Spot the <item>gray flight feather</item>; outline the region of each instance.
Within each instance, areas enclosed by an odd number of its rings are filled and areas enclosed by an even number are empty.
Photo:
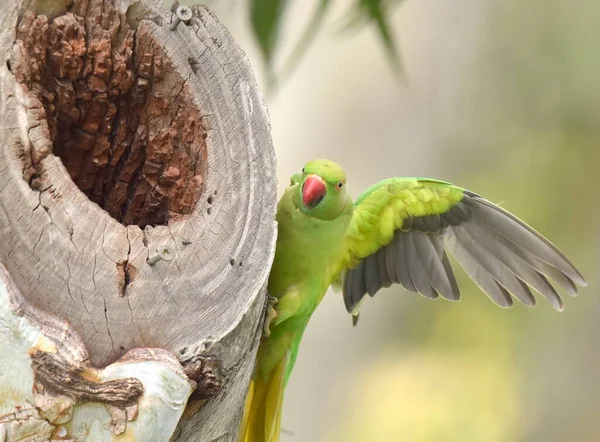
[[[481,289],[485,293],[497,304],[502,307],[509,307],[513,305],[512,299],[506,290],[502,288],[486,269],[482,267],[480,263],[470,255],[468,251],[464,249],[462,245],[458,240],[455,235],[448,235],[448,246],[458,261],[472,279]]]
[[[420,258],[420,255],[428,254],[426,249],[421,250],[422,245],[418,238],[423,233],[411,232],[406,235],[404,242],[405,246],[406,260],[408,267],[410,277],[418,291],[422,295],[428,298],[433,299],[437,298],[437,293],[433,290],[428,273],[430,269],[425,268]]]
[[[430,299],[440,296],[449,300],[460,300],[460,291],[445,248],[449,249],[473,281],[497,304],[503,307],[510,307],[513,303],[512,295],[527,306],[533,306],[537,303],[530,289],[534,289],[547,299],[558,311],[563,309],[562,300],[548,278],[563,288],[569,295],[577,295],[577,287],[586,285],[584,278],[564,255],[546,239],[513,215],[476,194],[466,191],[463,199],[443,214],[418,217],[407,217],[388,244],[383,246],[376,252],[360,261],[356,268],[347,270],[343,277],[343,292],[346,309],[358,315],[357,306],[366,294],[373,296],[383,287],[388,287],[393,283],[399,283],[407,290],[417,292]]]
[[[446,251],[444,251],[443,254],[442,262],[452,289],[452,298],[447,298],[456,301],[460,300],[460,290],[453,271]]]
[[[342,290],[344,302],[347,312],[351,313],[354,307],[352,303],[351,297],[352,275],[352,269],[345,271],[342,277],[343,277],[343,285]]]
[[[386,255],[385,248],[381,248],[377,253],[377,264],[379,271],[379,279],[382,287],[390,287],[393,282],[389,275],[386,260]]]
[[[531,254],[535,256],[559,270],[579,285],[586,285],[585,281],[583,277],[569,260],[558,249],[542,236],[513,215],[503,209],[484,199],[479,197],[475,197],[470,200],[479,203],[474,206],[477,212],[477,216],[484,221],[493,229]]]
[[[482,222],[478,220],[473,220],[472,225],[469,225],[469,233],[481,246],[485,250],[492,254],[510,270],[513,274],[533,288],[550,301],[556,309],[561,310],[563,307],[562,301],[556,291],[540,274],[538,267],[542,268],[545,264],[528,254],[515,244],[507,240]],[[536,262],[542,264],[537,266]]]
[[[394,249],[395,251],[395,268],[397,280],[408,290],[416,293],[418,291],[416,285],[410,275],[408,264],[410,257],[406,250],[406,244],[409,240],[409,235],[412,233],[403,233],[397,232],[396,237]]]
[[[352,286],[352,297],[351,297],[353,305],[358,305],[358,304],[366,293],[365,278],[364,270],[365,266],[365,262],[363,259],[359,264],[354,270]]]
[[[453,226],[452,230],[460,246],[475,260],[480,264],[481,268],[485,269],[489,274],[493,278],[524,304],[531,307],[535,305],[535,300],[529,289],[523,287],[518,278],[501,262],[488,250],[483,249],[480,243],[471,236],[466,226]]]
[[[382,249],[385,255],[385,264],[387,272],[392,282],[396,283],[400,283],[401,281],[398,277],[396,271],[396,259],[403,259],[403,256],[399,250],[397,253],[396,249],[397,241],[399,240],[400,234],[397,232],[395,237],[388,245],[383,247]]]
[[[418,255],[422,266],[429,276],[430,282],[439,295],[448,300],[455,300],[455,293],[442,261],[443,247],[441,236],[432,234],[415,233],[414,238]],[[438,242],[438,247],[434,244]],[[441,250],[438,248],[441,244]]]
[[[365,284],[367,293],[371,296],[374,296],[381,286],[382,286],[379,278],[379,274],[377,254],[369,255],[364,261],[365,265]]]

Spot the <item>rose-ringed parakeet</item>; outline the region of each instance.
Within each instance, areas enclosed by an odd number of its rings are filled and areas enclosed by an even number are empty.
[[[408,290],[432,299],[440,297],[456,302],[461,296],[447,253],[448,249],[476,284],[500,307],[511,307],[514,297],[528,307],[536,304],[531,288],[546,298],[558,311],[563,309],[562,300],[549,279],[573,296],[577,293],[577,286],[587,285],[582,275],[556,247],[529,226],[505,210],[476,194],[443,181],[423,178],[394,178],[382,181],[371,187],[353,203],[346,189],[346,175],[340,166],[328,160],[316,160],[306,164],[301,173],[295,174],[279,202],[277,211],[278,233],[275,257],[268,284],[268,292],[276,298],[275,314],[268,319],[258,352],[255,370],[249,389],[239,438],[239,442],[277,442],[279,438],[283,392],[297,357],[300,341],[310,317],[331,285],[341,287],[345,306],[355,322],[358,317],[359,307],[366,294],[373,296],[382,288],[397,282]]]

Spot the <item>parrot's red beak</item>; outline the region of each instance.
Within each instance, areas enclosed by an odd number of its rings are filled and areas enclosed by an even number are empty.
[[[326,193],[326,187],[325,183],[322,178],[316,175],[312,174],[305,179],[302,189],[303,206],[307,207],[313,207],[317,205],[324,197]]]

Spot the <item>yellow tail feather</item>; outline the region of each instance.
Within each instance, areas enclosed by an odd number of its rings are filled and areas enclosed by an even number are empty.
[[[250,384],[246,399],[243,419],[240,428],[240,434],[238,438],[238,442],[279,442],[282,408],[285,377],[285,369],[289,360],[288,353],[276,366],[267,382],[257,379],[253,379]]]

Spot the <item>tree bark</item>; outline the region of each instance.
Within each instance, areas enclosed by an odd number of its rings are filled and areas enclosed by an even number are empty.
[[[145,441],[234,441],[261,331],[268,274],[274,253],[276,190],[275,161],[266,109],[245,56],[222,25],[206,8],[198,6],[173,12],[164,9],[161,0],[9,0],[0,17],[0,194],[0,440],[113,440],[116,436]]]

